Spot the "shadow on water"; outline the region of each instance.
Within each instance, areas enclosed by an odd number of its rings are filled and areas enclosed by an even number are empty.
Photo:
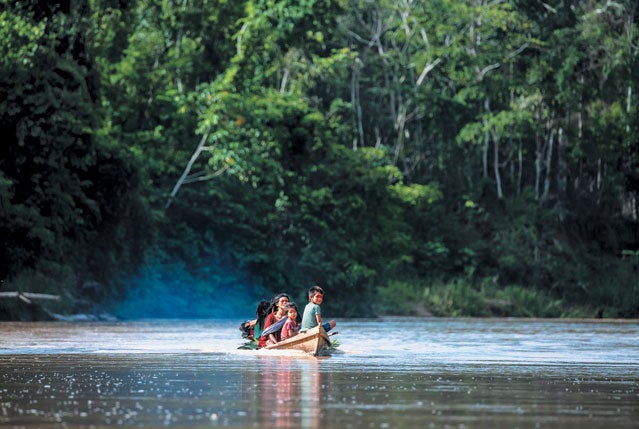
[[[385,342],[370,339],[370,332],[379,331],[380,321],[340,321],[341,346],[332,356],[318,359],[300,354],[237,350],[242,341],[233,322],[227,321],[178,322],[174,321],[116,324],[2,324],[3,341],[0,345],[0,425],[10,427],[203,427],[402,428],[406,427],[461,428],[638,428],[639,414],[639,324],[571,324],[546,322],[465,320],[382,320],[389,330],[400,333],[409,327],[417,329],[413,343],[390,339]]]

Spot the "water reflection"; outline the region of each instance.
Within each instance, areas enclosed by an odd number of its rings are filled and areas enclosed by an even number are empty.
[[[320,363],[318,359],[301,356],[261,356],[253,372],[244,372],[244,385],[251,387],[244,390],[244,398],[257,406],[258,427],[299,428],[316,428],[320,426],[320,422],[322,374],[319,367]]]
[[[321,392],[321,373],[318,369],[319,364],[317,360],[310,360],[308,368],[303,371],[301,375],[302,383],[302,401],[301,405],[302,415],[302,427],[307,428],[316,428],[320,426]]]

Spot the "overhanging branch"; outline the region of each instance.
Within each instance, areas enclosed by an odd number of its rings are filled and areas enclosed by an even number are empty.
[[[193,153],[184,171],[181,176],[176,183],[164,208],[165,210],[169,208],[175,196],[179,190],[181,186],[187,178],[195,162],[204,148],[209,134],[210,132],[210,128],[208,128],[202,137],[196,149]]]

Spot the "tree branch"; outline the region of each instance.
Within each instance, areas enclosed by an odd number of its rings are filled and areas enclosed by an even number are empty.
[[[224,173],[230,167],[227,165],[213,173],[207,175],[206,176],[204,172],[200,172],[196,174],[188,176],[182,183],[185,184],[203,181],[209,180],[217,177]]]
[[[496,63],[485,67],[479,72],[479,74],[478,80],[480,81],[483,80],[484,76],[490,71],[498,68],[502,65],[500,63]]]
[[[210,128],[208,128],[202,137],[196,149],[193,153],[184,171],[181,176],[176,183],[166,204],[164,208],[166,211],[170,206],[173,199],[181,186],[185,181],[189,174],[193,165],[202,151],[207,140],[208,136],[210,132]]]
[[[514,57],[524,51],[529,45],[529,43],[527,42],[520,47],[516,50],[509,54],[508,57],[509,59]]]
[[[416,82],[416,86],[420,86],[423,81],[428,73],[437,65],[441,62],[441,58],[437,58],[434,62],[426,65],[418,78]]]

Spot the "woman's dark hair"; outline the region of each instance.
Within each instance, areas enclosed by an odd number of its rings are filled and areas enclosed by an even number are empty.
[[[264,324],[266,318],[270,312],[271,308],[271,303],[266,300],[261,300],[258,305],[256,311],[256,316],[257,320],[256,325],[260,326],[260,330],[263,330]]]
[[[271,311],[275,311],[277,308],[279,300],[283,297],[286,297],[290,302],[290,297],[288,294],[284,293],[278,293],[280,294],[275,295],[271,301]]]

